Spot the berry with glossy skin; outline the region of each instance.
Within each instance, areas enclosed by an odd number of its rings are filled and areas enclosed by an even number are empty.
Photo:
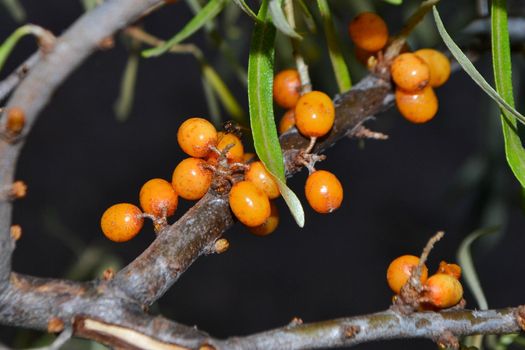
[[[396,104],[399,111],[403,116],[404,118],[413,123],[424,123],[429,121],[434,117],[438,110],[438,100],[433,89],[429,86],[420,91],[415,93],[405,91],[401,89],[396,89],[395,96]]]
[[[425,284],[425,295],[429,300],[430,304],[441,309],[452,307],[460,302],[463,296],[463,289],[461,283],[453,276],[446,274],[436,274],[430,277],[429,277]]]
[[[190,118],[183,123],[178,129],[177,138],[179,145],[184,152],[190,156],[199,158],[207,156],[210,151],[210,146],[215,146],[217,143],[217,132],[214,126],[208,121],[202,118]]]
[[[157,217],[163,217],[164,214],[168,217],[174,214],[178,204],[178,196],[173,187],[168,181],[158,178],[147,181],[141,188],[139,195],[140,204],[145,213],[151,214]]]
[[[261,190],[271,199],[279,198],[280,194],[279,188],[274,178],[267,170],[261,161],[255,161],[250,164],[248,169],[245,173],[245,180],[250,181],[253,183]]]
[[[284,114],[280,120],[278,127],[278,130],[281,135],[290,129],[295,126],[295,111],[294,109],[290,109]]]
[[[270,201],[271,212],[270,215],[262,225],[257,226],[253,227],[249,227],[249,232],[255,235],[260,236],[266,236],[274,232],[278,226],[279,222],[279,215],[277,207],[273,201]]]
[[[244,154],[244,147],[240,139],[236,135],[229,133],[219,133],[219,140],[216,147],[220,151],[224,150],[228,145],[233,144],[233,147],[229,149],[226,155],[228,162],[243,162]],[[215,152],[210,152],[207,159],[212,164],[216,163],[219,155]]]
[[[308,176],[305,186],[305,192],[307,200],[310,205],[316,212],[325,214],[326,213],[331,213],[340,207],[343,199],[343,189],[341,184],[335,175],[330,172],[323,170],[317,170]]]
[[[241,181],[232,186],[229,196],[229,205],[237,219],[245,225],[251,227],[262,225],[267,220],[271,213],[270,202],[267,195],[263,191],[259,189],[250,181]]]
[[[296,69],[288,69],[280,72],[274,77],[273,88],[273,94],[274,100],[277,104],[283,108],[288,109],[293,108],[296,104],[300,96],[301,84],[300,77]]]
[[[426,62],[430,70],[430,78],[429,85],[433,87],[438,87],[444,84],[448,79],[450,75],[451,71],[450,62],[448,58],[441,52],[433,49],[420,49],[413,53],[422,59]]]
[[[376,14],[371,12],[363,12],[354,18],[350,23],[348,27],[350,37],[356,46],[364,50],[371,52],[376,52],[382,49],[386,44],[389,38],[388,29],[384,20]]]
[[[448,263],[444,261],[441,261],[439,265],[438,271],[436,273],[448,274],[449,275],[459,280],[461,277],[462,270],[460,266],[456,264],[452,263]]]
[[[332,101],[330,97],[324,93],[319,91],[312,91],[301,96],[295,108],[295,115],[296,125],[302,135],[309,137],[321,137],[328,133],[334,124],[335,114],[335,109]]]
[[[100,224],[104,235],[109,239],[116,242],[124,242],[132,239],[139,233],[143,225],[143,219],[141,210],[134,205],[127,203],[120,203],[112,206],[103,213]]]
[[[393,260],[390,264],[387,270],[387,282],[389,286],[394,293],[399,294],[402,287],[406,284],[412,273],[415,269],[419,263],[419,258],[415,256],[411,255],[403,255]],[[427,282],[426,281],[428,276],[428,268],[424,265],[422,269],[420,281],[423,283]]]
[[[430,68],[424,60],[418,56],[412,53],[403,53],[396,57],[392,63],[390,70],[392,78],[398,87],[408,92],[413,92],[420,91],[428,85],[430,80]]]
[[[180,162],[174,170],[172,178],[172,185],[176,193],[181,197],[188,200],[197,200],[203,197],[210,187],[212,179],[212,172],[206,168],[207,163],[203,160],[198,158],[187,158]]]

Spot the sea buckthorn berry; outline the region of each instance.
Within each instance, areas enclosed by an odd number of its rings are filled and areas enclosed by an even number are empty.
[[[263,224],[253,227],[249,227],[249,232],[257,236],[266,236],[274,232],[277,227],[279,223],[279,215],[277,207],[273,201],[270,201],[271,212],[270,215]]]
[[[350,36],[355,45],[367,51],[376,52],[382,49],[386,44],[389,37],[387,25],[383,19],[375,13],[369,12],[363,12],[355,17],[350,23],[348,28]]]
[[[178,204],[178,196],[173,187],[168,181],[158,178],[147,181],[142,187],[139,194],[140,204],[145,213],[151,214],[157,217],[163,217],[164,214],[168,217],[174,214]]]
[[[339,208],[343,199],[343,189],[341,184],[335,175],[330,172],[323,170],[317,170],[308,176],[305,186],[305,192],[307,200],[311,207],[318,213],[330,213]]]
[[[409,255],[403,255],[393,260],[390,264],[387,270],[387,282],[389,286],[394,293],[399,294],[402,287],[406,284],[410,277],[417,267],[420,261],[417,256]],[[427,266],[423,265],[420,279],[422,283],[426,282],[428,275],[428,271]]]
[[[283,115],[279,123],[278,128],[279,133],[282,134],[284,133],[294,126],[295,126],[295,111],[294,109],[290,109]]]
[[[429,277],[425,284],[425,290],[426,288],[425,296],[433,306],[442,309],[451,307],[459,303],[463,296],[463,288],[460,282],[452,276],[447,274],[436,274],[430,277]]]
[[[220,138],[216,146],[219,151],[223,151],[228,145],[233,144],[233,147],[228,150],[226,157],[229,162],[242,162],[244,154],[244,148],[242,143],[240,139],[236,135],[229,133],[224,133]],[[210,152],[207,159],[212,164],[216,162],[218,158],[218,154],[215,152]]]
[[[186,158],[178,164],[173,173],[172,180],[172,185],[176,193],[181,197],[188,200],[197,200],[203,197],[210,187],[212,179],[212,171],[206,168],[207,163],[203,160],[198,158]]]
[[[177,138],[179,145],[184,152],[190,156],[199,158],[204,157],[210,152],[210,146],[215,146],[217,143],[217,132],[214,126],[208,121],[202,118],[190,118],[183,123],[178,129]]]
[[[449,77],[451,72],[451,68],[449,59],[441,52],[433,49],[421,49],[414,52],[417,56],[424,60],[428,66],[430,70],[430,76],[429,85],[433,87],[438,87],[442,85],[447,81]]]
[[[460,266],[456,264],[452,263],[448,263],[444,261],[440,261],[439,267],[437,273],[447,274],[459,280],[461,278],[462,270]]]
[[[302,135],[309,137],[319,137],[323,136],[329,132],[333,125],[335,117],[335,109],[332,101],[330,97],[324,93],[319,91],[312,91],[301,96],[295,108],[295,115],[296,125]]]
[[[237,219],[245,225],[251,227],[262,225],[267,220],[271,213],[270,202],[267,195],[263,191],[259,189],[250,181],[241,181],[232,186],[229,197],[229,203],[231,208]]]
[[[300,77],[296,69],[287,69],[280,72],[274,77],[273,88],[273,96],[276,103],[280,106],[286,109],[293,108],[296,104],[300,96],[301,84]]]
[[[141,210],[134,205],[127,203],[120,203],[112,206],[103,213],[101,220],[101,227],[104,234],[108,239],[117,242],[124,242],[132,239],[139,233],[143,225],[143,219]]]
[[[17,135],[20,134],[25,125],[25,113],[21,108],[17,107],[12,107],[8,109],[7,114],[6,128],[7,132],[13,135]]]
[[[243,162],[246,163],[250,162],[256,159],[256,155],[253,153],[248,152],[243,155]]]
[[[391,68],[391,72],[392,78],[397,86],[405,91],[412,92],[420,91],[428,85],[430,80],[430,68],[424,60],[418,56],[412,53],[403,53],[396,57],[392,63]]]
[[[253,183],[261,190],[271,199],[279,198],[280,194],[279,188],[274,178],[267,170],[261,161],[251,162],[248,169],[245,173],[245,180],[250,181]]]
[[[438,108],[438,99],[433,90],[429,85],[421,91],[414,93],[405,91],[401,89],[396,89],[395,96],[397,108],[404,118],[413,123],[424,123],[429,121],[436,115]]]

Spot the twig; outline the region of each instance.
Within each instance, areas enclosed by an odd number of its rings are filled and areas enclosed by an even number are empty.
[[[6,98],[11,91],[18,86],[18,85],[25,77],[28,73],[31,68],[36,64],[41,54],[37,52],[31,56],[21,65],[13,72],[6,78],[0,82],[0,101]]]

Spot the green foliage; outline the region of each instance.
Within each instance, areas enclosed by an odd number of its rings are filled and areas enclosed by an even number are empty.
[[[0,2],[6,9],[14,20],[19,23],[25,21],[26,17],[26,13],[23,6],[21,4],[19,0],[1,0]]]
[[[246,3],[244,0],[233,0],[234,3],[240,8],[250,17],[255,21],[257,22],[258,20],[257,16],[252,10]]]
[[[140,45],[136,40],[132,40],[130,51],[124,72],[122,78],[120,88],[120,93],[114,106],[114,110],[118,121],[126,121],[132,109],[138,69],[139,63],[139,51]]]
[[[31,25],[24,25],[15,30],[0,46],[0,71],[1,71],[5,62],[16,45],[24,36],[28,35],[33,34],[34,27]]]
[[[401,5],[403,2],[403,0],[382,0],[390,4],[395,5]]]
[[[287,19],[283,9],[284,4],[284,0],[270,0],[269,5],[269,10],[272,20],[273,24],[284,34],[294,39],[302,40],[302,36],[296,32],[294,28],[290,24]]]
[[[268,17],[268,0],[263,0],[258,15],[259,21],[255,26],[250,47],[248,71],[248,93],[250,116],[250,121],[256,153],[267,169],[276,179],[283,197],[290,209],[293,216],[300,227],[304,227],[304,212],[301,204],[297,197],[286,185],[283,156],[274,119],[272,90],[274,70],[274,52],[275,28]]]

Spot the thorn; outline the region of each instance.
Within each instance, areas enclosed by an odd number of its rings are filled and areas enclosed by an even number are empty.
[[[61,319],[56,317],[53,317],[48,321],[47,328],[48,333],[58,333],[63,331],[64,327],[64,323]]]
[[[361,125],[352,133],[351,132],[351,137],[361,138],[365,139],[388,140],[389,136],[380,132],[375,132]]]
[[[229,243],[227,239],[221,238],[216,241],[214,245],[215,253],[220,254],[226,252],[229,248]]]
[[[10,228],[10,233],[11,237],[14,241],[18,241],[21,238],[22,234],[22,229],[20,225],[12,225]]]

